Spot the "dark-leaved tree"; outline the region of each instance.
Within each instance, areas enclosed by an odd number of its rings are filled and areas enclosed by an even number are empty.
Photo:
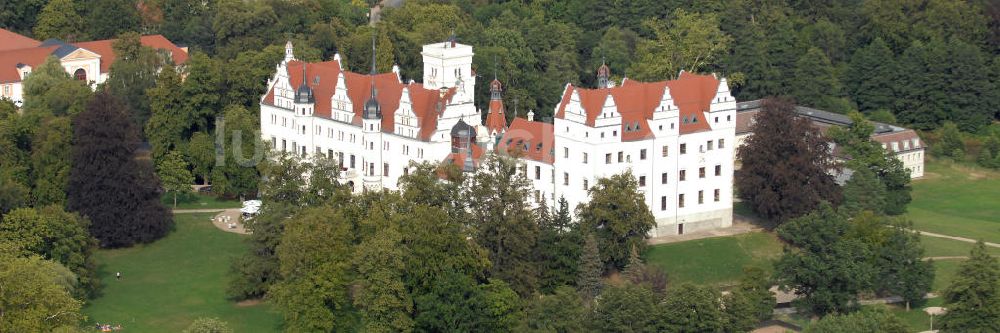
[[[780,223],[811,211],[824,201],[839,202],[841,194],[840,189],[829,172],[839,167],[832,156],[828,140],[806,119],[795,116],[792,102],[786,99],[768,99],[762,102],[762,110],[756,117],[751,129],[753,133],[738,150],[737,155],[743,166],[736,176],[735,182],[740,197],[759,215]]]
[[[166,235],[174,224],[169,210],[160,203],[161,188],[149,161],[137,158],[136,149],[138,145],[137,132],[123,103],[106,92],[99,92],[87,105],[86,110],[74,119],[74,144],[72,156],[73,165],[69,177],[67,207],[71,210],[79,212],[91,220],[90,231],[103,247],[126,247],[138,243],[148,243]]]

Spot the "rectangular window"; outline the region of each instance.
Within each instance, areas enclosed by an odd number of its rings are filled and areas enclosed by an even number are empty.
[[[714,141],[710,140],[708,141],[707,142],[707,150],[713,150],[714,148]]]
[[[389,174],[389,165],[388,163],[384,163],[383,166],[383,176],[388,176]]]
[[[624,156],[622,151],[618,152],[618,159],[617,157],[618,163],[622,163],[624,160]]]
[[[332,149],[328,149],[327,154],[327,158],[331,159],[334,158],[334,151]]]
[[[715,202],[719,202],[720,200],[720,189],[715,189],[714,192],[714,200]]]
[[[368,175],[372,176],[376,175],[374,173],[374,163],[369,163],[368,174]]]
[[[640,160],[646,160],[647,149],[641,149],[640,152]]]
[[[568,147],[564,147],[564,158],[569,158],[569,151]]]
[[[642,187],[646,186],[646,177],[644,176],[640,176],[639,179],[639,186]]]
[[[350,168],[353,169],[356,167],[356,156],[352,154],[350,157]]]
[[[684,194],[679,194],[678,197],[678,207],[683,208],[685,205]]]
[[[686,154],[686,144],[680,144],[680,154]]]
[[[589,179],[588,181],[585,177],[582,181],[583,186],[583,190],[587,191],[588,189],[589,191]]]
[[[686,179],[686,170],[683,170],[683,169],[679,171],[679,181],[685,181]]]
[[[699,204],[703,204],[704,200],[704,197],[703,192],[705,191],[699,191],[698,194],[698,202]]]
[[[668,180],[668,173],[665,172],[661,174],[661,184],[667,184]]]
[[[704,167],[700,167],[699,170],[699,178],[705,178],[706,176],[705,168]]]
[[[569,175],[568,173],[564,173],[564,185],[569,185]]]
[[[587,153],[583,153],[583,163],[586,164],[588,163],[588,155]]]
[[[661,211],[665,211],[667,208],[667,200],[666,196],[661,196]]]
[[[612,154],[608,153],[607,155],[606,153],[606,164],[611,164],[612,160]]]
[[[535,166],[534,171],[535,169],[535,178],[536,180],[540,180],[540,166]]]
[[[277,140],[276,138],[272,136],[271,140],[272,142],[272,149],[277,149]]]
[[[721,149],[725,148],[724,141],[725,143],[724,139],[719,139],[718,142],[718,148]]]
[[[662,145],[662,157],[667,157],[668,155],[668,146],[664,145],[663,147]]]
[[[721,165],[716,165],[715,168],[715,176],[721,176]]]

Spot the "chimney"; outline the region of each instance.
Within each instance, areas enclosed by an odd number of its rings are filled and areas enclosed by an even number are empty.
[[[530,121],[534,121],[534,112],[532,110],[528,110],[530,111],[527,114],[527,120]]]

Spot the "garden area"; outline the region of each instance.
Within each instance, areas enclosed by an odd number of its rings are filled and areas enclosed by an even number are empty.
[[[246,251],[244,236],[219,230],[208,221],[213,214],[175,214],[176,230],[166,237],[149,245],[140,245],[130,248],[98,251],[96,255],[99,265],[99,274],[103,288],[100,295],[83,308],[91,327],[96,323],[120,324],[125,332],[181,332],[196,319],[202,317],[216,317],[228,323],[235,332],[274,332],[280,330],[281,317],[270,310],[267,304],[235,304],[225,298],[228,270],[233,259]],[[119,281],[115,276],[118,271],[123,274]]]
[[[925,165],[925,177],[913,181],[912,201],[908,208],[907,218],[913,221],[915,228],[919,230],[974,239],[982,239],[989,242],[1000,243],[1000,172],[979,167],[955,163],[949,160],[940,160],[928,158]]]

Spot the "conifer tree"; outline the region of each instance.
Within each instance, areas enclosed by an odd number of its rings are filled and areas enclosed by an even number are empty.
[[[896,98],[894,89],[897,85],[902,83],[895,80],[899,73],[896,67],[896,62],[893,52],[881,38],[876,38],[869,45],[856,51],[852,57],[843,81],[850,95],[857,104],[859,110],[867,114],[880,109],[891,109]]]
[[[74,119],[74,145],[72,155],[73,166],[69,178],[67,207],[91,219],[90,231],[103,247],[126,247],[138,243],[148,243],[166,235],[173,223],[170,213],[160,202],[160,185],[153,173],[152,167],[148,162],[135,158],[135,150],[138,145],[137,132],[123,104],[113,96],[105,92],[99,92],[87,105],[86,110]]]
[[[587,234],[585,238],[579,262],[579,276],[577,280],[577,288],[586,300],[591,300],[602,292],[603,285],[601,279],[603,272],[603,266],[596,240],[593,234]]]
[[[795,64],[792,87],[793,95],[796,99],[797,104],[822,109],[830,109],[836,105],[834,99],[840,97],[841,91],[841,85],[827,56],[820,49],[813,47],[808,50]]]
[[[850,215],[866,210],[879,214],[883,213],[886,202],[886,190],[884,186],[868,168],[859,168],[853,173],[848,181],[843,188],[844,201],[840,208],[844,212]]]
[[[952,332],[993,332],[1000,331],[1000,265],[995,257],[990,256],[983,241],[979,241],[971,250],[969,260],[963,263],[951,284],[946,288],[944,296],[945,306],[949,311],[939,320],[942,330]]]

